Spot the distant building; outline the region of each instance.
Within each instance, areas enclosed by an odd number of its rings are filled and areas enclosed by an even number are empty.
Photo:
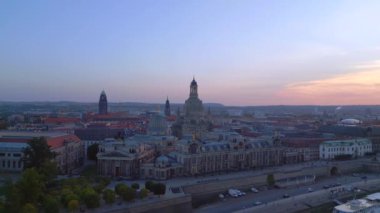
[[[326,141],[320,144],[320,159],[333,159],[337,156],[342,155],[350,155],[353,157],[358,157],[363,156],[367,153],[373,152],[372,151],[372,144],[370,140],[365,138],[361,138],[359,139],[354,139],[338,140]]]
[[[99,175],[116,177],[121,176],[128,178],[138,178],[140,175],[140,167],[142,163],[149,162],[153,161],[155,152],[154,147],[150,145],[142,143],[127,141],[107,141],[99,145],[99,151],[97,155],[97,170]]]
[[[99,107],[98,105],[99,110],[99,114],[104,115],[102,114],[107,114],[108,112],[108,106],[107,97],[105,92],[104,89],[101,93],[99,100]]]
[[[24,165],[22,159],[24,155],[23,152],[25,148],[29,146],[27,142],[36,137],[46,137],[47,143],[50,147],[51,151],[56,153],[56,156],[54,160],[57,164],[58,169],[61,174],[70,174],[72,170],[81,166],[84,161],[84,150],[82,141],[79,138],[72,134],[68,134],[60,132],[24,132],[2,131],[0,134],[0,171],[16,172],[20,172],[24,169]]]
[[[171,114],[171,112],[170,105],[168,97],[165,104],[165,116],[169,117]]]

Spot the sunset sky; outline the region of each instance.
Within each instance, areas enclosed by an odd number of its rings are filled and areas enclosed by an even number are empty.
[[[189,94],[189,85],[194,75],[198,83],[200,97],[205,103],[215,102],[227,105],[266,105],[289,104],[337,105],[358,104],[380,104],[380,1],[354,0],[276,0],[219,0],[167,1],[163,0],[109,1],[64,1],[0,1],[0,101],[71,101],[96,102],[104,88],[110,102],[137,102],[163,103],[168,95],[171,102],[183,103]]]

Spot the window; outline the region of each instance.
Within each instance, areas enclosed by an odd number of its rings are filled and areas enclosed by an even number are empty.
[[[13,157],[21,157],[21,154],[19,153],[15,153],[14,152]]]
[[[0,153],[0,157],[1,157],[5,156],[5,153]]]

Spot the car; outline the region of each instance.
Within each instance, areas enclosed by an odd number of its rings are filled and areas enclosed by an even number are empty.
[[[330,185],[324,185],[323,188],[325,189],[329,189],[330,187]]]
[[[256,188],[252,187],[251,190],[252,192],[257,193],[259,192]]]
[[[240,196],[241,196],[238,190],[233,189],[229,189],[228,192],[228,194],[232,197],[236,198]]]
[[[313,190],[310,186],[308,189],[308,192],[313,192]]]
[[[359,177],[359,174],[357,173],[352,173],[352,176],[355,177]]]
[[[240,190],[241,195],[243,195],[243,196],[247,194],[245,192],[241,192]]]
[[[255,201],[253,205],[256,206],[264,204],[263,203],[259,201],[256,201],[256,203]]]
[[[366,178],[367,180],[367,176],[362,176],[361,179],[365,180]]]
[[[289,198],[291,196],[289,194],[285,194],[284,193],[283,198]]]

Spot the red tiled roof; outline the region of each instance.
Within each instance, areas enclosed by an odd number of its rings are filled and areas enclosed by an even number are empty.
[[[79,118],[75,118],[63,117],[56,118],[52,117],[49,117],[44,120],[45,123],[77,123],[81,121]]]
[[[57,137],[48,138],[47,141],[48,145],[53,149],[58,148],[64,146],[64,141],[77,142],[78,142],[79,144],[80,140],[76,135],[72,134],[68,135]]]

